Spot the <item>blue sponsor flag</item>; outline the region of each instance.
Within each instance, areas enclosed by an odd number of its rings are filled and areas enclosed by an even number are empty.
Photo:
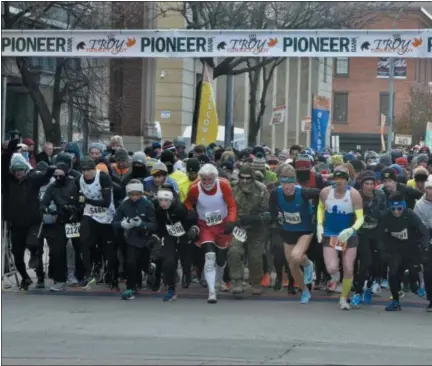
[[[312,108],[311,131],[311,148],[316,151],[321,152],[325,148],[326,140],[326,135],[328,126],[329,118],[329,110],[322,109],[316,108]]]

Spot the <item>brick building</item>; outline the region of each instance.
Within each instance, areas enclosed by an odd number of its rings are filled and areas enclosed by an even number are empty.
[[[333,82],[333,88],[332,135],[339,135],[340,150],[355,149],[358,144],[363,150],[370,149],[380,150],[380,114],[388,115],[389,101],[389,78],[377,78],[377,72],[378,58],[337,58],[334,63]],[[406,79],[394,79],[394,119],[402,114],[406,107],[411,90],[416,87],[427,86],[432,79],[432,59],[405,59],[406,65]],[[387,13],[379,14],[366,23],[365,28],[372,29],[420,29],[432,27],[432,16],[424,8],[415,8],[395,14]],[[387,126],[384,133],[387,134]]]

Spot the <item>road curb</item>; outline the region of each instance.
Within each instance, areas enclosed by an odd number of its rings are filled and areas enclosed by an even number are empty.
[[[88,297],[117,297],[120,299],[121,292],[115,291],[79,291],[75,290],[71,291],[52,292],[44,290],[40,291],[36,290],[31,290],[25,293],[18,290],[9,290],[5,291],[2,291],[2,295],[13,294],[20,294],[34,296],[55,296]],[[221,301],[227,300],[230,301],[259,301],[282,302],[299,302],[299,297],[291,295],[277,297],[275,296],[260,296],[246,295],[240,298],[236,298],[229,294],[222,294],[217,298]],[[178,294],[178,299],[207,299],[207,293],[189,293],[183,292]],[[312,297],[311,302],[319,302],[338,303],[339,297],[317,295]],[[161,298],[166,294],[163,292],[156,293],[148,291],[150,292],[139,292],[136,299],[145,298]],[[408,301],[402,301],[401,302],[402,307],[423,308],[427,306],[427,301],[422,302]],[[390,299],[375,299],[373,305],[362,305],[362,307],[375,306],[382,306],[389,303]]]

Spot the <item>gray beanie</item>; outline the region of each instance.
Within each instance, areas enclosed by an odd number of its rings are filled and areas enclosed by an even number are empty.
[[[379,163],[384,165],[385,166],[390,166],[392,163],[392,158],[390,154],[381,154],[379,158]]]
[[[251,166],[254,171],[265,171],[266,169],[266,161],[264,157],[261,157],[255,156],[253,159]]]
[[[135,152],[132,157],[132,164],[135,163],[144,164],[145,166],[147,162],[147,158],[145,153],[141,151],[137,151],[139,152]]]
[[[98,143],[95,142],[95,143],[90,144],[88,149],[89,153],[91,149],[98,149],[102,154],[104,149],[104,148],[102,144]]]

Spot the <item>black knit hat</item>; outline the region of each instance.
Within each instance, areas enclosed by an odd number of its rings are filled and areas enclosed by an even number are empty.
[[[362,173],[361,178],[361,184],[362,184],[367,181],[371,181],[375,182],[376,180],[376,175],[374,171],[370,170],[366,170]]]
[[[199,170],[201,166],[200,167],[200,162],[198,159],[194,158],[189,158],[186,162],[186,171],[189,172],[194,172],[198,173]]]
[[[396,181],[397,180],[395,171],[392,168],[388,167],[386,168],[384,168],[381,172],[381,180],[383,181],[386,179],[390,179],[394,181]]]
[[[82,171],[83,170],[91,170],[96,169],[96,164],[94,160],[89,156],[85,156],[81,161],[80,163]]]
[[[175,156],[173,152],[169,150],[164,150],[161,154],[160,158],[161,162],[165,163],[169,162],[173,164],[175,163]]]

